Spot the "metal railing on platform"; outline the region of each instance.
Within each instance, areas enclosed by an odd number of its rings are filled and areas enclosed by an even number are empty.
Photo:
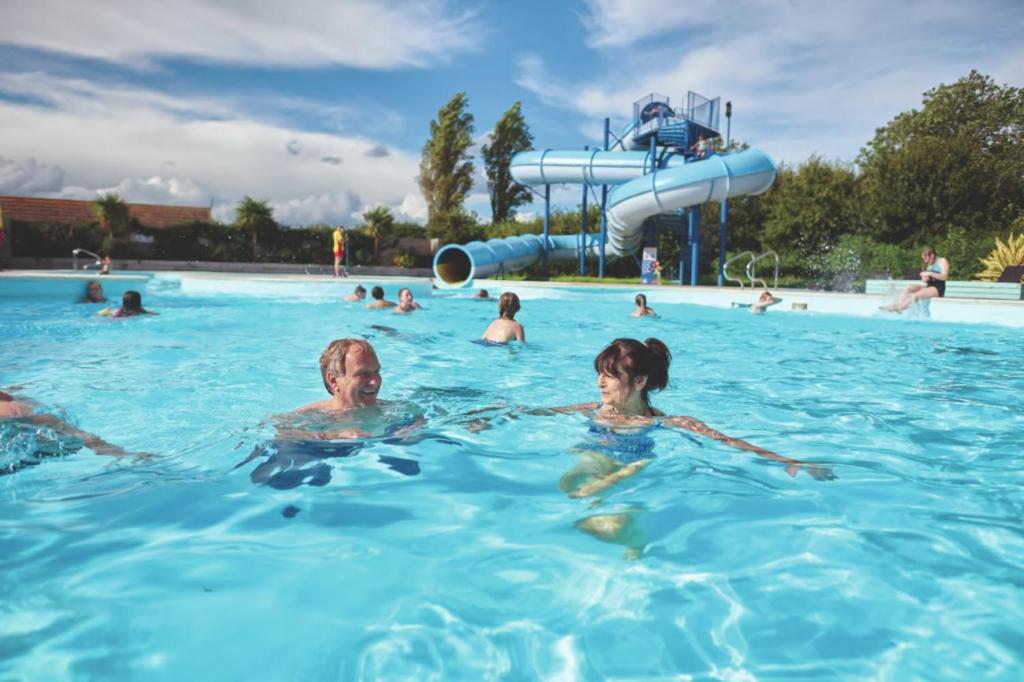
[[[102,264],[102,260],[99,255],[85,249],[79,248],[75,248],[72,252],[73,260],[72,269],[77,271],[79,269],[78,264],[79,254],[85,254],[92,257],[95,261],[95,263],[83,265],[81,269],[87,269],[90,267],[100,267]]]
[[[755,266],[757,262],[769,257],[774,257],[774,279],[773,288],[777,288],[778,284],[779,260],[777,253],[773,250],[766,251],[760,254],[755,254],[749,250],[740,253],[732,257],[725,262],[722,267],[722,274],[724,280],[738,283],[742,289],[745,285],[741,278],[732,276],[728,273],[728,266],[735,261],[745,258],[749,259],[745,268],[745,273],[752,289],[759,281],[766,290],[768,287],[767,282],[762,278],[757,278]]]

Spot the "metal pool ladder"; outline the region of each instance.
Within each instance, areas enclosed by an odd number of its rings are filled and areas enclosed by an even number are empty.
[[[754,267],[757,262],[770,256],[774,258],[774,281],[773,288],[778,288],[779,259],[777,253],[773,250],[769,250],[754,257],[747,263],[746,270],[747,277],[750,279],[752,288],[760,280],[764,289],[768,288],[765,280],[756,277]]]
[[[78,271],[78,259],[80,254],[85,254],[94,258],[95,262],[91,265],[98,267],[103,263],[99,255],[87,250],[80,248],[76,248],[72,250],[73,262],[72,270]],[[82,269],[87,269],[91,266],[88,264],[82,266]]]
[[[774,282],[773,286],[777,288],[778,282],[779,259],[777,254],[773,249],[756,255],[751,251],[748,250],[740,253],[727,260],[722,267],[722,275],[725,280],[738,283],[742,289],[745,285],[741,278],[730,276],[728,272],[728,266],[735,261],[744,258],[749,258],[745,271],[748,279],[752,288],[760,281],[764,288],[768,288],[765,280],[756,277],[754,267],[757,262],[770,256],[774,258],[775,263]]]

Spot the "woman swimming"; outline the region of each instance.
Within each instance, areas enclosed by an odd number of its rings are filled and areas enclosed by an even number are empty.
[[[518,296],[511,292],[505,292],[500,296],[498,305],[499,317],[490,324],[482,336],[481,340],[497,343],[506,343],[512,340],[517,340],[525,343],[525,331],[522,324],[514,320],[516,314],[520,309],[520,302]]]
[[[635,296],[635,304],[636,306],[634,310],[630,315],[634,317],[653,316],[657,316],[653,308],[647,307],[647,297],[641,293]]]

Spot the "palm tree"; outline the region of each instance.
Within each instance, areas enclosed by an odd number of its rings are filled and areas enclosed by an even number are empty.
[[[130,219],[128,205],[117,193],[107,193],[92,202],[91,206],[101,229],[106,235],[103,241],[102,250],[109,256],[117,244],[123,240],[127,233]]]
[[[254,199],[248,196],[244,196],[237,206],[235,223],[238,228],[251,234],[253,254],[253,261],[257,261],[259,252],[259,237],[269,235],[277,226],[273,216],[273,210],[266,201]]]
[[[395,221],[393,216],[388,208],[383,206],[379,206],[367,211],[363,217],[365,226],[367,230],[373,238],[374,242],[374,263],[378,262],[380,240],[389,238]]]

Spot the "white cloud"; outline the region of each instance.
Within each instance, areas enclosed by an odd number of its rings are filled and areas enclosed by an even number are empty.
[[[784,161],[800,161],[812,154],[852,160],[865,142],[897,113],[921,105],[921,93],[943,82],[951,83],[974,68],[1003,79],[1021,79],[1019,27],[1024,24],[1024,4],[999,0],[978,0],[972,3],[944,0],[925,3],[893,3],[886,0],[867,0],[855,3],[820,3],[803,0],[781,3],[768,0],[735,0],[724,13],[720,4],[708,0],[680,3],[675,0],[649,0],[640,13],[630,0],[589,0],[582,20],[591,44],[605,64],[600,77],[579,82],[554,75],[539,56],[529,55],[520,60],[517,84],[537,95],[547,105],[584,114],[583,130],[593,131],[604,116],[631,117],[631,103],[650,92],[667,93],[677,107],[688,89],[734,102],[733,136],[751,142]]]
[[[0,156],[0,194],[15,195],[32,195],[61,190],[64,180],[64,170],[58,167],[39,164],[33,157],[20,162]]]
[[[379,155],[380,142],[360,137],[308,132],[248,118],[248,109],[235,110],[232,102],[188,97],[178,98],[149,90],[106,86],[80,79],[63,79],[38,73],[0,75],[0,91],[19,99],[0,102],[0,147],[10,159],[31,159],[14,165],[5,163],[2,177],[38,177],[34,186],[19,180],[22,193],[87,194],[109,188],[132,200],[207,205],[213,202],[216,216],[233,215],[233,206],[245,195],[270,201],[282,222],[298,224],[309,222],[347,222],[363,204],[376,203],[398,207],[408,204],[410,195],[419,193],[415,180],[419,159],[389,146],[385,156]],[[39,168],[57,164],[64,177],[39,172]],[[325,158],[343,159],[339,164],[324,163]],[[173,168],[173,177],[167,178],[167,168]]]
[[[107,0],[103,2],[81,2],[73,0],[30,0],[5,3],[0,30],[0,42],[128,64],[147,65],[152,59],[175,58],[224,63],[301,67],[335,65],[387,69],[446,62],[474,48],[485,32],[472,12],[451,10],[442,0],[344,0],[337,2],[298,0],[282,3],[271,0],[228,1],[188,0]]]

